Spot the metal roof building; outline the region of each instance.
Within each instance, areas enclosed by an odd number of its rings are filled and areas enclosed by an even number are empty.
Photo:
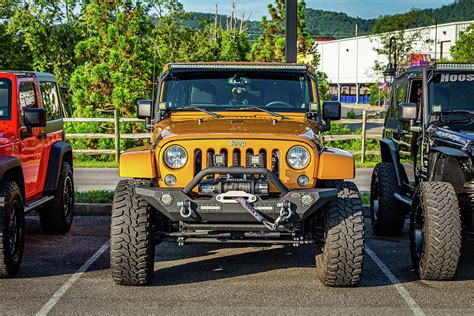
[[[384,65],[388,63],[387,57],[378,55],[375,49],[381,46],[380,39],[380,35],[368,35],[338,40],[318,42],[317,49],[321,56],[321,62],[318,69],[326,73],[332,88],[331,93],[335,99],[347,102],[347,100],[342,100],[341,96],[350,95],[350,103],[367,103],[365,98],[361,102],[361,89],[367,89],[368,84],[382,82],[383,78],[375,73],[373,69],[375,62],[378,61]],[[457,22],[425,27],[414,29],[406,30],[407,34],[411,32],[420,32],[421,37],[419,41],[414,44],[414,51],[411,53],[431,55],[431,59],[451,59],[450,49],[457,41],[461,32],[465,31],[468,26],[474,22],[474,21],[466,21],[464,22]]]

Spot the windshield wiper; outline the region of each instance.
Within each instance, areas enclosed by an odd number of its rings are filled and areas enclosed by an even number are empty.
[[[194,110],[202,112],[207,114],[216,118],[222,118],[223,116],[218,114],[204,109],[199,107],[190,106],[188,107],[181,107],[171,108],[174,110]]]
[[[257,110],[271,115],[277,117],[284,119],[287,119],[287,117],[281,114],[264,109],[260,107],[242,107],[240,108],[229,108],[226,110],[233,111],[238,111],[253,110]]]

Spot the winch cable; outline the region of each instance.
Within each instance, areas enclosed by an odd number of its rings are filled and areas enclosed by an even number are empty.
[[[257,209],[250,203],[244,198],[236,198],[235,200],[251,215],[259,222],[263,224],[267,228],[272,231],[276,230],[282,223],[288,220],[293,214],[291,210],[283,204],[278,217],[274,222],[267,221]]]

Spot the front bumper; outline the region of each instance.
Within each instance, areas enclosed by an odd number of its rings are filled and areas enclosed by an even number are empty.
[[[266,220],[273,221],[279,216],[283,206],[290,208],[293,215],[288,222],[300,222],[310,217],[330,201],[337,198],[337,189],[323,189],[319,188],[309,189],[288,190],[275,174],[264,168],[229,167],[231,168],[208,168],[199,173],[185,189],[179,189],[148,187],[139,187],[134,190],[141,196],[153,207],[173,222],[216,223],[255,223],[256,219],[238,203],[234,200],[225,198],[233,193],[238,196],[239,192],[235,192],[206,196],[193,195],[192,190],[208,174],[262,174],[281,192],[278,196],[261,196],[254,194],[246,194],[253,206]],[[183,216],[183,206],[187,207],[187,216]],[[166,199],[162,198],[166,194]]]

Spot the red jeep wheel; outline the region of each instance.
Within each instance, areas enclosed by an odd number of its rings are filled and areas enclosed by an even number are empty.
[[[23,202],[20,190],[17,184],[12,181],[6,181],[1,185],[0,198],[1,199],[0,206],[0,278],[9,277],[13,277],[17,272],[20,266],[22,259],[24,244],[24,229],[25,225],[24,214],[24,209]]]

